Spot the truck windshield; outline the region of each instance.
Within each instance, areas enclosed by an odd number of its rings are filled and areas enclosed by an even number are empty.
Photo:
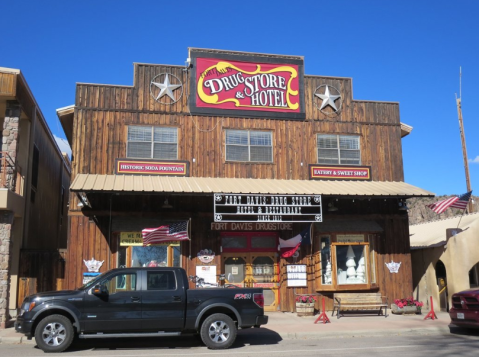
[[[87,282],[79,288],[77,289],[80,290],[84,290],[88,289],[93,286],[103,277],[103,273],[97,276],[93,279]]]

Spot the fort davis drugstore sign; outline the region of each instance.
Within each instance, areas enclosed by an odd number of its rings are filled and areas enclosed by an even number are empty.
[[[286,119],[305,119],[304,98],[304,67],[302,58],[298,57],[289,58],[257,56],[250,54],[200,52],[190,49],[190,56],[193,66],[190,87],[194,95],[190,96],[189,106],[192,114],[256,117],[266,117]]]

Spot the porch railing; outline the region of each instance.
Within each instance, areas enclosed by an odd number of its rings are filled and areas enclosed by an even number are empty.
[[[21,167],[15,164],[14,160],[11,157],[6,151],[0,151],[0,188],[6,188],[18,194],[23,195],[24,178],[21,174]]]

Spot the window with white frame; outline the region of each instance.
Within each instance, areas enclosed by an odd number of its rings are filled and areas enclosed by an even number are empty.
[[[177,128],[165,127],[137,126],[128,126],[127,153],[127,158],[148,158],[170,160],[175,160],[178,158],[177,137]]]
[[[377,284],[376,271],[376,236],[372,234],[322,234],[314,236],[313,249],[318,253],[315,264],[316,284],[317,289],[326,290],[348,290],[353,284],[355,289],[369,289]]]
[[[273,152],[272,145],[272,132],[240,130],[226,130],[226,161],[260,162],[272,162],[272,156]]]
[[[323,164],[359,165],[361,164],[361,157],[359,136],[346,135],[317,134],[317,147],[318,163]]]

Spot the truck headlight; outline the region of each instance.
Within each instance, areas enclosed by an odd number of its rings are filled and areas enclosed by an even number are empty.
[[[25,313],[23,312],[28,312],[32,310],[35,306],[36,305],[35,301],[30,301],[32,302],[24,302],[21,308],[21,314]]]

